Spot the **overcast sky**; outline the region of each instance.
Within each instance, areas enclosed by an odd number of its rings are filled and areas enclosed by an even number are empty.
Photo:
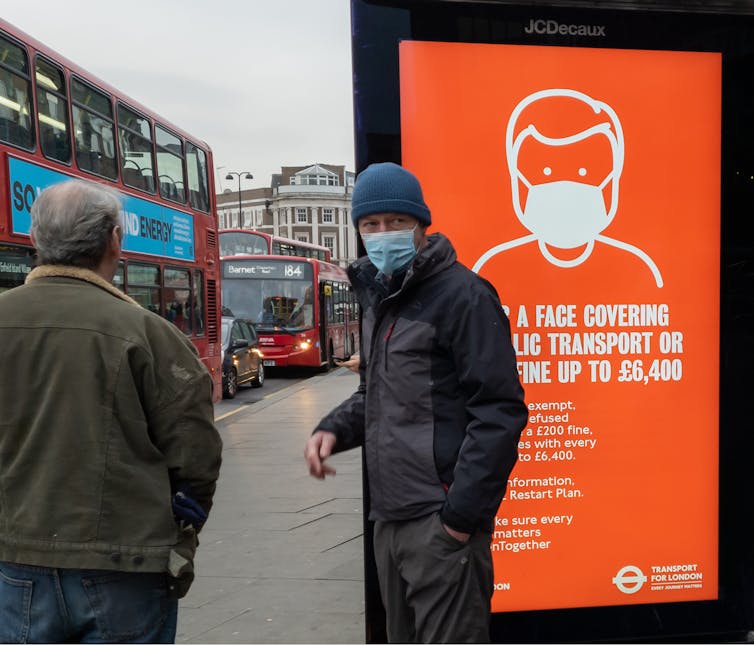
[[[282,166],[330,163],[354,169],[349,0],[130,0],[126,3],[85,0],[2,0],[1,17],[208,144],[213,148],[216,179],[228,171],[251,171],[255,180],[242,182],[243,189],[270,185],[270,176]],[[237,180],[222,185],[237,189]]]

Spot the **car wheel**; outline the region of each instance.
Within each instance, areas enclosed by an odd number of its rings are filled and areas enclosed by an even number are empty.
[[[258,364],[258,372],[256,377],[251,382],[252,388],[258,388],[263,386],[265,378],[265,374],[263,362],[262,364],[261,360]]]
[[[224,379],[223,386],[223,397],[229,399],[234,398],[238,390],[237,371],[233,368],[228,371]]]

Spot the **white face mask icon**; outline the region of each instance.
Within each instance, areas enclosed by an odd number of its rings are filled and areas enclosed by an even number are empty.
[[[477,273],[494,255],[535,241],[543,257],[556,267],[571,268],[583,264],[590,256],[597,242],[629,252],[639,258],[649,267],[659,288],[664,285],[659,269],[649,255],[636,246],[601,234],[616,216],[619,199],[619,185],[624,163],[624,138],[620,120],[611,106],[573,89],[547,89],[532,93],[519,102],[510,115],[506,129],[505,150],[511,185],[512,206],[518,219],[531,233],[496,245],[481,255],[471,269]],[[576,152],[572,168],[578,167],[578,175],[585,180],[580,181],[559,169],[558,180],[532,183],[519,168],[519,154],[524,143],[534,140],[539,145],[541,159],[560,159],[558,151],[593,137],[601,137],[609,143],[613,167],[604,166],[599,177],[587,180],[589,163]],[[591,120],[592,126],[560,138],[543,135],[536,126],[536,117],[531,116],[531,123],[523,120],[524,127],[519,126],[519,119],[529,106],[543,100],[548,101],[553,98],[571,100],[587,108],[593,118],[579,121],[585,126]],[[576,258],[563,259],[553,249],[582,249]],[[553,175],[553,168],[548,165],[539,166],[545,176]],[[557,119],[562,115],[559,110],[550,116]],[[527,172],[540,172],[531,168],[531,156]],[[570,151],[579,151],[582,147],[572,147]],[[582,160],[585,165],[577,166]]]
[[[584,245],[593,240],[610,223],[601,187],[573,181],[556,181],[529,186],[528,194],[521,219],[525,226],[540,240],[555,247],[567,249]],[[527,184],[526,180],[520,175],[521,179]]]
[[[624,152],[622,130],[617,117],[611,108],[604,103],[595,101],[580,93],[570,90],[547,90],[530,96],[519,104],[511,116],[506,135],[506,151],[512,185],[513,207],[519,219],[534,235],[540,243],[566,249],[589,245],[580,260],[587,258],[597,237],[610,223],[614,217],[618,206],[618,182],[622,169]],[[577,181],[557,181],[531,184],[518,168],[519,152],[523,144],[530,139],[554,149],[571,145],[593,137],[605,137],[611,147],[613,164],[612,169],[599,185]],[[518,116],[525,107],[536,100],[555,96],[575,98],[588,104],[596,114],[604,115],[605,121],[568,137],[554,138],[542,135],[533,123],[522,129],[514,139],[513,132]],[[609,209],[605,203],[603,189],[612,181]],[[523,206],[519,183],[524,184],[528,190]],[[578,259],[567,264],[579,263]]]
[[[662,276],[653,259],[637,246],[601,234],[612,222],[618,207],[618,187],[623,169],[624,148],[623,131],[617,113],[606,103],[593,99],[582,92],[566,89],[550,89],[532,93],[517,104],[511,113],[505,133],[505,154],[510,175],[513,208],[519,220],[531,233],[496,245],[484,252],[474,264],[471,270],[478,273],[488,260],[505,251],[534,242],[538,244],[540,252],[550,264],[566,269],[584,264],[591,254],[596,242],[626,251],[641,259],[649,268],[659,289],[663,286]],[[605,178],[598,184],[586,179],[588,173],[587,164],[578,168],[578,174],[585,181],[577,181],[568,174],[556,174],[557,180],[532,183],[518,167],[519,155],[523,143],[533,140],[545,148],[544,158],[558,158],[557,151],[592,137],[602,137],[608,142],[612,156],[612,168],[608,171],[606,165],[599,176]],[[526,107],[543,99],[548,100],[554,98],[571,99],[588,108],[594,116],[593,126],[565,137],[548,137],[541,133],[533,122],[518,130],[518,121]],[[554,254],[552,249],[582,249],[576,258],[565,259]],[[539,166],[546,178],[553,174],[553,168],[548,165]],[[580,147],[571,147],[577,161],[581,160]]]

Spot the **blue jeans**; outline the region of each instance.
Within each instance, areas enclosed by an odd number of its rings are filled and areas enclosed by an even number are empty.
[[[68,642],[93,643],[174,643],[176,631],[178,601],[168,598],[165,573],[129,573],[116,571],[48,568],[0,562],[0,643],[61,643]]]

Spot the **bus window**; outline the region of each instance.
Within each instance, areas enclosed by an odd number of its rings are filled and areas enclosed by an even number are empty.
[[[314,326],[314,314],[313,307],[314,303],[313,286],[309,285],[304,292],[302,297],[298,299],[294,308],[291,312],[288,323],[288,328],[310,328]]]
[[[115,160],[115,139],[112,108],[110,97],[73,77],[71,84],[71,94],[73,106],[73,119],[75,138],[75,154],[79,169],[113,180],[117,179],[117,170]]]
[[[190,271],[185,269],[164,268],[164,286],[163,291],[165,302],[165,317],[184,333],[190,336],[192,329],[193,310],[191,302]]]
[[[32,263],[34,251],[31,249],[0,245],[0,293],[11,289],[24,283],[26,276],[32,269]]]
[[[349,283],[350,310],[349,321],[357,321],[359,313],[358,305],[358,301],[355,293]]]
[[[234,232],[222,232],[220,235],[220,256],[228,256],[245,254],[254,255],[265,255],[269,252],[267,239],[256,233]]]
[[[209,212],[209,203],[208,178],[206,152],[189,142],[186,147],[187,174],[189,193],[189,204],[196,209],[205,212]]]
[[[31,151],[34,147],[34,134],[31,125],[31,92],[27,54],[21,47],[0,36],[0,140]]]
[[[311,250],[308,247],[298,246],[293,243],[278,241],[274,241],[272,247],[272,253],[278,255],[287,256],[308,257],[312,256]]]
[[[37,58],[35,65],[35,73],[37,97],[37,116],[39,124],[40,140],[42,151],[46,157],[68,164],[71,159],[71,149],[69,132],[68,105],[64,75],[61,69],[49,62],[41,58]]]
[[[167,199],[180,203],[185,203],[186,199],[184,185],[183,158],[183,145],[181,139],[156,124],[155,129],[155,138],[157,149],[157,169],[160,194]]]
[[[127,292],[129,296],[135,300],[143,307],[157,314],[161,314],[160,297],[160,267],[153,265],[145,265],[133,263],[128,263],[126,272],[127,280]]]
[[[113,284],[116,288],[125,293],[125,269],[124,262],[120,261],[117,267],[116,272],[113,278]]]
[[[335,290],[334,286],[332,282],[328,282],[324,284],[323,295],[325,299],[326,319],[328,324],[334,324],[336,321],[335,304],[334,300]]]
[[[346,322],[345,311],[346,307],[347,285],[343,283],[337,283],[335,292],[336,296],[335,308],[336,310],[336,320],[338,323],[342,323]]]
[[[118,131],[121,156],[121,173],[124,184],[152,194],[155,191],[152,138],[149,120],[119,103],[118,108]]]
[[[205,318],[204,299],[204,289],[203,272],[195,269],[193,277],[193,308],[194,328],[196,336],[202,336],[205,332],[205,327],[204,322]]]

